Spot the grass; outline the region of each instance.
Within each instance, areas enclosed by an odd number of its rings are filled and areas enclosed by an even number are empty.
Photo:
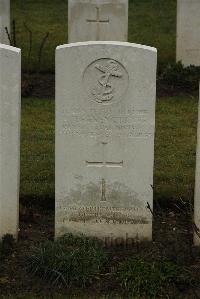
[[[155,194],[155,198],[169,198],[189,200],[193,198],[194,179],[195,171],[196,143],[197,109],[197,100],[193,98],[185,97],[186,98],[178,97],[163,99],[157,102],[156,129],[155,156],[155,173],[154,178]]]
[[[155,162],[154,188],[155,192],[155,199],[159,198],[166,199],[177,199],[192,200],[193,196],[195,166],[197,111],[197,98],[187,97],[174,97],[172,98],[167,98],[157,101],[156,122]],[[41,204],[45,203],[45,206],[53,206],[54,202],[54,101],[38,99],[23,99],[22,106],[21,169],[21,197],[27,204],[33,202]]]
[[[103,243],[97,239],[81,236],[75,236],[67,234],[53,241],[54,240],[46,240],[42,242],[37,242],[29,247],[22,245],[19,248],[21,252],[17,250],[19,244],[14,244],[12,239],[8,238],[4,240],[4,251],[6,255],[3,263],[0,275],[0,289],[5,294],[17,294],[17,297],[0,297],[1,298],[77,298],[96,298],[100,299],[123,298],[137,299],[174,298],[191,298],[186,296],[188,289],[195,288],[199,283],[198,275],[193,274],[194,266],[194,262],[198,272],[198,258],[189,266],[186,261],[180,264],[177,258],[167,257],[162,255],[163,249],[155,244],[138,244],[125,250],[119,247],[114,250],[103,247]],[[16,277],[15,284],[12,284],[11,277]],[[17,267],[11,262],[16,257]],[[5,271],[7,266],[12,272],[10,277],[9,270]],[[33,292],[30,297],[30,286]],[[11,284],[6,288],[8,281]]]
[[[32,202],[36,203],[40,201],[40,205],[45,199],[45,205],[53,205],[54,201],[54,134],[54,101],[27,99],[23,99],[22,106],[22,110],[21,153],[21,192],[20,192],[22,200],[25,200],[27,204]]]
[[[107,261],[107,257],[102,245],[98,240],[80,237],[74,237],[70,234],[54,241],[48,241],[38,246],[33,248],[31,253],[29,253],[25,261],[25,265],[27,265],[27,271],[33,275],[40,278],[42,281],[47,282],[54,287],[78,287],[83,288],[100,278],[100,273],[102,269]]]
[[[38,71],[38,53],[42,40],[47,32],[49,32],[49,37],[43,51],[41,67],[41,70],[46,71],[54,72],[54,54],[56,46],[67,43],[67,0],[11,0],[11,16],[16,22],[16,32],[17,46],[22,48],[22,60],[24,69],[30,69],[33,71]],[[144,44],[158,48],[158,58],[160,69],[169,63],[175,61],[176,31],[176,0],[129,0],[129,36],[128,40],[131,42]],[[29,40],[29,32],[24,28],[24,23],[31,29],[33,36],[33,41],[31,61],[28,61]]]
[[[22,48],[22,65],[24,69],[29,69],[29,65],[32,71],[37,71],[38,67],[38,54],[41,43],[46,33],[49,32],[49,37],[44,47],[42,63],[41,67],[43,71],[49,71],[54,72],[54,54],[56,46],[60,44],[66,43],[67,39],[67,0],[25,0],[11,0],[11,16],[16,22],[16,38],[18,47]],[[29,27],[32,32],[33,36],[33,45],[32,49],[31,62],[28,61],[29,41],[29,33],[25,28],[24,23]]]
[[[192,276],[188,267],[178,265],[174,262],[162,257],[155,258],[151,258],[152,249],[147,254],[148,248],[145,251],[146,257],[139,257],[139,253],[133,252],[127,258],[125,251],[123,259],[116,258],[116,253],[113,255],[103,247],[100,241],[82,236],[75,237],[70,234],[67,234],[55,241],[47,241],[31,249],[26,258],[24,264],[27,271],[27,275],[38,278],[43,283],[51,286],[55,293],[58,289],[70,292],[75,290],[83,292],[91,287],[97,290],[95,287],[101,284],[107,289],[108,298],[116,298],[116,294],[124,295],[123,298],[166,298],[170,297],[170,292],[183,283],[189,288]],[[109,292],[106,280],[109,280],[110,284]]]
[[[155,47],[158,49],[158,64],[160,68],[164,67],[169,63],[175,62],[176,50],[176,0],[129,0],[129,42],[143,44]]]
[[[183,268],[179,267],[175,264],[171,262],[167,261],[146,261],[143,259],[131,257],[122,262],[117,271],[117,275],[118,281],[124,290],[124,291],[127,296],[133,295],[129,298],[138,298],[142,296],[145,298],[169,298],[169,290],[172,285],[177,283],[180,279],[180,273],[183,273]]]

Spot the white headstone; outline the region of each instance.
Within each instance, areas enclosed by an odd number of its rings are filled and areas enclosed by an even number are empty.
[[[194,206],[194,221],[195,225],[194,230],[195,230],[194,235],[194,243],[196,246],[200,246],[200,83],[199,86],[199,101],[198,118],[198,122],[197,139],[197,143],[196,162],[196,170],[195,187]]]
[[[58,47],[56,53],[56,236],[69,232],[76,234],[81,233],[113,241],[117,238],[127,238],[152,239],[152,215],[147,206],[153,209],[153,189],[154,136],[155,118],[156,72],[157,53],[156,49],[140,45],[116,42],[87,42],[66,45]]]
[[[177,5],[177,61],[181,61],[186,66],[193,65],[200,66],[200,0],[178,0]]]
[[[68,0],[68,42],[70,43],[74,42],[91,41],[127,41],[128,29],[128,0]]]
[[[11,234],[17,237],[18,227],[18,220],[19,188],[19,173],[20,151],[20,106],[21,100],[20,96],[21,84],[20,85],[21,77],[21,50],[6,45],[0,44],[0,130],[1,134],[0,141],[0,238],[6,234]]]
[[[6,44],[10,44],[8,36],[5,28],[7,27],[9,34],[10,32],[10,0],[0,0],[0,43]]]

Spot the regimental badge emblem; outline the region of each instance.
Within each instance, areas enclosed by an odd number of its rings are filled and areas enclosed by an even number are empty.
[[[84,84],[88,94],[89,98],[98,103],[105,104],[111,104],[120,100],[126,91],[128,86],[128,74],[126,70],[122,64],[112,59],[104,58],[96,61],[90,64],[86,69],[83,76],[84,80]]]

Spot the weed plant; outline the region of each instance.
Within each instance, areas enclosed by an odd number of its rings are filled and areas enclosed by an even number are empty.
[[[79,237],[74,237],[70,234],[68,234],[63,237],[56,240],[55,242],[51,241],[47,241],[37,247],[33,248],[32,253],[27,256],[26,259],[27,271],[45,281],[48,281],[52,286],[59,287],[63,286],[70,287],[85,287],[98,277],[107,259],[101,243],[95,239],[86,238],[81,236]]]

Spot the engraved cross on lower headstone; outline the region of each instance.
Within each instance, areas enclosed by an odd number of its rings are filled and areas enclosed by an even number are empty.
[[[86,161],[87,166],[90,167],[122,167],[123,165],[123,161],[117,162],[112,162],[100,161],[92,162]]]
[[[97,27],[96,28],[96,39],[97,41],[100,40],[100,26],[102,23],[106,24],[104,23],[108,23],[110,22],[109,18],[105,19],[101,19],[100,14],[100,8],[98,7],[96,7],[96,18],[94,19],[87,19],[86,21],[89,23],[95,23]]]
[[[103,157],[102,161],[86,161],[87,168],[88,167],[99,167],[104,169],[107,168],[119,167],[119,168],[123,167],[124,162],[122,161],[116,161],[118,162],[112,161],[107,161],[105,158],[105,146],[108,143],[102,142],[103,148]],[[106,201],[106,185],[105,172],[103,171],[101,183],[102,185],[102,190],[101,201]]]

